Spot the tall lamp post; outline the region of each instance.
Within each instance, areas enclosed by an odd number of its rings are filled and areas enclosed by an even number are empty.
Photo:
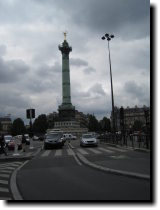
[[[112,106],[112,115],[113,129],[113,133],[115,133],[115,116],[114,105],[114,101],[113,88],[112,75],[111,62],[110,49],[109,44],[109,40],[110,42],[113,37],[114,39],[114,35],[110,35],[106,33],[102,38],[102,40],[106,40],[105,39],[108,41],[108,45],[109,57],[110,73],[111,87],[111,92]]]

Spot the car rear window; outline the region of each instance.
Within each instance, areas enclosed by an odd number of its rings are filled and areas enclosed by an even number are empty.
[[[50,134],[47,134],[46,138],[55,138],[62,137],[62,133],[54,133]]]
[[[84,137],[82,138],[92,138],[93,136],[94,135],[87,134],[82,136]]]

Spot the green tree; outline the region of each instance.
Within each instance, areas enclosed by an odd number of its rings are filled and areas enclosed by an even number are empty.
[[[110,132],[111,130],[111,126],[110,119],[106,118],[108,117],[104,117],[102,118],[104,119],[100,120],[99,124],[100,122],[101,131],[106,132],[104,131]]]
[[[20,135],[25,133],[26,131],[26,130],[23,120],[20,118],[18,118],[14,120],[12,126],[12,135]]]
[[[138,131],[142,130],[143,124],[143,122],[139,120],[135,120],[134,124],[132,128],[134,131]]]
[[[93,132],[91,131],[96,132],[100,130],[100,126],[98,121],[94,115],[88,115],[89,120],[88,127],[89,131],[91,132]]]
[[[35,120],[33,124],[33,131],[36,133],[45,133],[48,127],[48,125],[47,118],[45,114],[42,114],[38,116]]]

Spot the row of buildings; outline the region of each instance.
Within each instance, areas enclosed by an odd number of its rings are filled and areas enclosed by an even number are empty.
[[[146,124],[150,129],[150,107],[148,107],[144,105],[143,107],[137,107],[137,106],[130,108],[131,107],[123,108],[124,117],[123,115],[124,125],[125,130],[131,130],[135,122],[136,121],[140,121],[143,125],[145,128]],[[115,113],[115,127],[117,131],[121,130],[121,123],[120,108],[117,107],[116,106],[114,111]],[[111,123],[113,123],[113,115],[111,112]]]
[[[148,125],[150,128],[150,108],[145,106],[141,107],[134,106],[136,107],[132,108],[134,107],[130,108],[131,107],[124,108],[124,122],[125,130],[129,130],[133,127],[134,123],[136,120],[141,121],[144,125],[144,126]],[[7,134],[11,132],[12,122],[12,121],[10,116],[6,116],[4,117],[0,117],[0,133],[2,133]],[[87,128],[89,122],[88,115],[87,115],[82,112],[77,111],[79,110],[75,110],[75,118],[77,122],[79,124],[81,128]],[[58,113],[56,112],[54,112],[47,115],[47,117],[48,123],[50,128],[56,127],[58,126],[55,121],[56,121],[56,118],[58,118]],[[115,107],[115,126],[117,131],[121,130],[120,119],[120,109],[121,108]],[[62,123],[61,127],[65,128],[66,127],[67,128],[69,123],[73,123],[71,122],[65,121],[67,122],[60,122]],[[76,128],[77,124],[73,125],[70,126]],[[112,112],[111,114],[111,123],[112,121]]]

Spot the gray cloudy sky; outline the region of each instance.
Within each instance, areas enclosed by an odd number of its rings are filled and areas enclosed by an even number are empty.
[[[25,120],[25,109],[32,107],[36,109],[36,115],[43,113],[47,114],[56,111],[62,100],[61,73],[61,53],[58,49],[58,45],[63,42],[63,31],[68,30],[67,40],[73,49],[70,55],[70,68],[72,104],[80,111],[87,113],[94,113],[99,120],[106,115],[110,115],[111,107],[111,95],[108,53],[106,41],[100,39],[106,33],[113,33],[116,37],[110,42],[115,104],[117,106],[132,107],[136,105],[141,106],[150,104],[150,5],[149,0],[26,0],[0,0],[0,116],[10,114],[14,117],[21,117]]]

